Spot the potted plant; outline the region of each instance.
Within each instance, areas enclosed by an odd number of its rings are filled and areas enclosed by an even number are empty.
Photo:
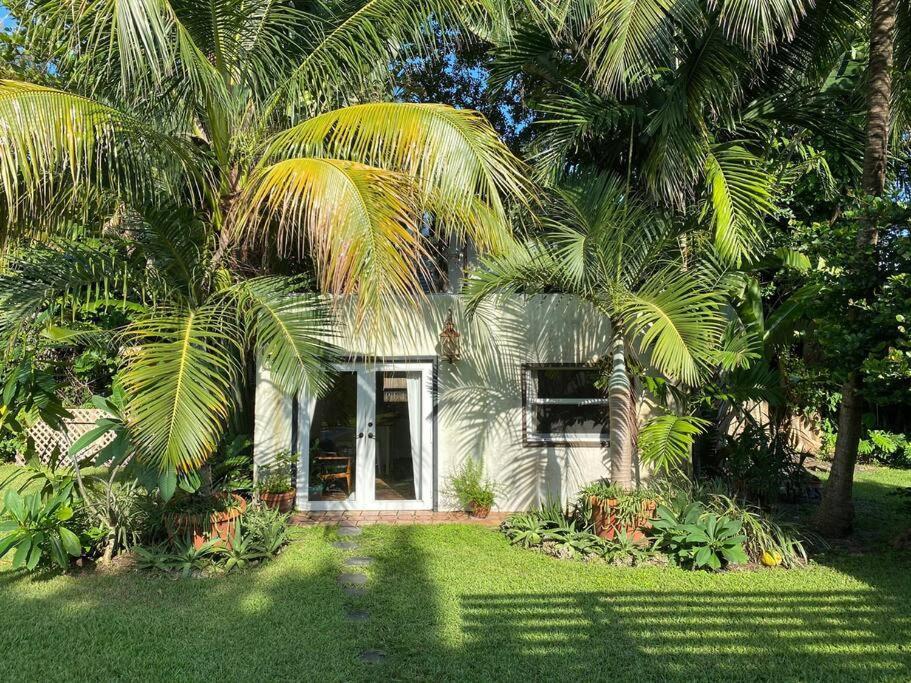
[[[256,489],[258,495],[263,504],[270,508],[286,513],[292,511],[294,507],[296,492],[292,477],[291,468],[297,460],[297,455],[288,451],[279,454],[271,466],[262,468],[259,473]]]
[[[486,518],[495,501],[496,493],[496,485],[484,477],[483,465],[480,461],[471,459],[465,462],[466,463],[449,478],[449,493],[456,498],[463,509],[467,510],[471,516],[478,518]]]
[[[245,498],[233,493],[218,492],[208,495],[193,494],[175,497],[170,501],[162,515],[163,524],[171,540],[188,539],[197,550],[209,541],[214,540],[229,547],[235,535],[237,520],[245,512],[247,504]]]
[[[591,518],[595,534],[612,541],[622,530],[637,543],[645,540],[645,531],[650,527],[657,508],[657,494],[646,488],[626,490],[604,479],[591,484],[583,490],[582,496],[591,508]]]

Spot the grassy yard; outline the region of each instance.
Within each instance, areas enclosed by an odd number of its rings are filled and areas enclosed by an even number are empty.
[[[911,556],[886,550],[875,554],[826,553],[810,568],[794,571],[729,572],[717,575],[656,568],[623,569],[564,562],[512,547],[491,529],[454,525],[436,527],[370,527],[359,540],[357,554],[375,557],[364,596],[348,597],[336,581],[347,553],[329,545],[337,536],[333,529],[303,529],[279,560],[259,570],[215,579],[172,580],[142,574],[21,577],[0,570],[0,676],[11,680],[116,679],[321,680],[416,679],[455,680],[743,680],[911,680]],[[861,535],[872,541],[903,524],[892,489],[911,484],[911,472],[862,472],[858,488]],[[388,654],[381,664],[361,664],[357,654],[370,647]],[[345,621],[346,608],[366,609],[371,616],[366,624]]]

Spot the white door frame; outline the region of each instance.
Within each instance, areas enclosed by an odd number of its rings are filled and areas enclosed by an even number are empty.
[[[298,411],[297,450],[298,454],[296,508],[301,511],[386,510],[432,510],[434,500],[434,421],[433,386],[434,366],[431,361],[417,361],[403,360],[390,362],[353,362],[337,364],[334,368],[340,372],[355,372],[357,379],[357,416],[356,433],[366,435],[357,439],[355,485],[355,500],[335,501],[308,501],[309,476],[310,420],[317,398],[303,390],[298,398]],[[420,499],[404,501],[374,499],[375,489],[376,440],[366,436],[376,431],[367,424],[375,424],[376,396],[375,378],[377,372],[420,372],[422,376],[421,409],[421,440]]]

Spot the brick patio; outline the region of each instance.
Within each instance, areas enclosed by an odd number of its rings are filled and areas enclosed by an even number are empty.
[[[486,519],[471,518],[466,512],[422,511],[345,511],[343,512],[305,512],[295,513],[292,518],[293,523],[301,526],[332,525],[360,527],[377,524],[399,525],[412,524],[428,524],[461,523],[488,526],[498,526],[510,513],[492,511]]]

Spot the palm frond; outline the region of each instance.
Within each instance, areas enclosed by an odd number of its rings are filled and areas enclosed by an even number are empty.
[[[638,433],[638,441],[642,462],[649,466],[666,473],[678,468],[689,459],[695,438],[702,433],[710,423],[706,420],[689,415],[663,414],[649,418]]]
[[[373,86],[380,77],[376,70],[384,68],[392,56],[424,52],[432,46],[431,31],[437,30],[446,37],[454,29],[484,23],[490,9],[486,0],[358,0],[352,3],[340,3],[326,7],[335,12],[327,21],[321,40],[314,44],[283,84],[276,91],[265,115],[270,116],[275,107],[285,105],[291,112],[302,103],[315,102],[318,109],[344,100],[338,93],[348,93],[350,101]]]
[[[553,252],[533,242],[526,244],[517,244],[503,253],[481,259],[479,267],[474,270],[466,281],[463,291],[467,298],[467,311],[472,312],[476,311],[483,301],[492,296],[511,293],[526,293],[530,294],[568,291],[570,283],[566,282],[563,271],[553,256]]]
[[[332,314],[326,303],[315,294],[298,292],[298,283],[294,278],[276,277],[260,277],[245,281],[236,287],[248,332],[260,360],[269,367],[272,380],[292,396],[306,387],[312,394],[321,394],[328,388],[330,363],[338,354],[337,350],[327,339],[332,329]]]
[[[119,82],[118,91],[124,99],[137,100],[144,97],[150,88],[160,86],[164,83],[184,83],[184,94],[224,97],[222,82],[204,50],[197,44],[174,10],[174,3],[164,0],[111,0],[103,2],[84,2],[80,0],[39,0],[28,7],[22,20],[36,22],[42,26],[42,30],[29,33],[38,41],[37,49],[58,49],[62,43],[61,59],[73,61],[73,67],[65,70],[75,81],[90,91],[105,88],[113,82]],[[226,3],[213,0],[213,6]],[[205,101],[203,96],[195,101]]]
[[[347,160],[404,174],[414,179],[422,194],[423,210],[432,212],[445,229],[470,238],[481,249],[499,249],[509,242],[509,221],[503,201],[508,198],[528,203],[530,192],[525,167],[509,150],[480,113],[437,104],[389,103],[364,104],[335,110],[312,118],[276,136],[268,145],[266,156],[272,158],[315,156]]]
[[[598,6],[583,38],[591,81],[603,92],[620,96],[641,91],[651,83],[647,76],[655,70],[670,65],[674,26],[681,26],[691,31],[698,20],[697,6],[689,0],[603,0]]]
[[[621,307],[626,329],[645,352],[647,362],[665,374],[693,385],[704,371],[707,356],[719,343],[727,323],[721,309],[722,299],[718,293],[705,289],[691,275],[670,267],[661,274],[654,275],[637,291],[627,293]]]
[[[195,309],[158,309],[153,316],[135,321],[126,332],[126,338],[131,344],[126,357],[127,363],[122,378],[129,399],[126,412],[130,433],[143,461],[161,471],[188,472],[199,468],[217,447],[232,406],[232,386],[238,372],[238,344],[244,337],[223,301],[216,301]]]
[[[128,293],[131,297],[133,268],[129,263],[130,257],[116,244],[100,244],[94,240],[65,240],[33,247],[19,252],[9,261],[0,276],[0,338],[5,343],[12,343],[18,330],[34,324],[52,326],[74,318],[79,310],[98,302],[126,300]]]
[[[751,49],[770,49],[780,42],[789,42],[795,37],[797,26],[814,4],[811,0],[769,0],[765,2],[755,2],[751,0],[709,0],[708,5],[711,11],[717,12],[717,19],[728,39]]]
[[[361,310],[375,307],[382,300],[398,295],[412,296],[420,294],[419,264],[423,261],[424,250],[418,230],[421,218],[415,189],[409,178],[404,175],[348,161],[310,158],[296,158],[279,162],[261,169],[246,187],[239,205],[246,207],[239,221],[240,238],[256,242],[273,238],[281,254],[313,254],[323,290],[336,294],[357,293]]]
[[[48,207],[63,207],[57,202],[61,197],[80,198],[79,188],[102,188],[136,204],[157,205],[166,197],[197,188],[201,178],[201,172],[194,152],[179,140],[126,113],[93,100],[55,89],[14,81],[0,81],[0,171],[0,183],[8,203],[9,221],[15,221],[20,214],[46,219]]]
[[[705,180],[709,197],[702,212],[710,213],[715,236],[715,245],[719,253],[732,263],[739,264],[755,252],[762,220],[772,211],[771,190],[772,179],[761,167],[757,158],[739,145],[714,145],[705,158]]]

